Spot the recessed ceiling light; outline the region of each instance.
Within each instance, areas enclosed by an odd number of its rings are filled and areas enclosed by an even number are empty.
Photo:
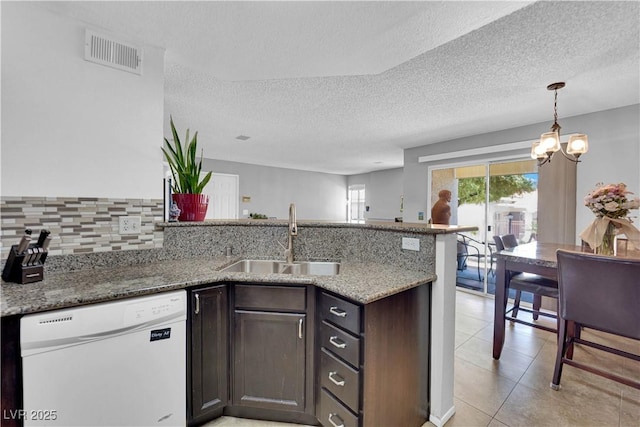
[[[235,138],[235,139],[245,141],[251,138],[249,137],[251,136],[240,135]]]

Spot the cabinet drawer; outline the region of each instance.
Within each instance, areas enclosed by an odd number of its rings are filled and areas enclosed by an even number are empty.
[[[359,410],[359,373],[350,366],[334,357],[323,348],[321,351],[321,360],[320,381],[321,387],[326,388],[349,408],[355,412]]]
[[[350,427],[358,427],[358,418],[325,390],[321,390],[320,403],[320,412],[317,417],[324,427],[335,427],[339,426]]]
[[[360,308],[358,305],[333,296],[323,292],[321,296],[321,318],[329,321],[357,335],[360,333]]]
[[[360,339],[353,336],[343,330],[323,321],[321,328],[321,345],[334,354],[343,359],[355,367],[359,369],[360,357]]]
[[[235,308],[256,309],[273,309],[285,311],[302,312],[306,312],[306,287],[269,285],[235,285]]]

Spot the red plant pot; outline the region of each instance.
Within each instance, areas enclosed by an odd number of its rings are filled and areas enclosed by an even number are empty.
[[[173,200],[181,211],[179,218],[179,221],[204,221],[208,207],[209,197],[208,195],[200,194],[187,194],[175,193],[171,195]]]

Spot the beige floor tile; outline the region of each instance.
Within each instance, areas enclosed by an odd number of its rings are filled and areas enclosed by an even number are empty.
[[[473,335],[477,333],[481,330],[488,326],[490,322],[477,318],[461,314],[456,314],[455,325],[455,330],[458,331]]]
[[[495,419],[492,419],[488,426],[489,427],[509,427],[509,426],[499,421],[494,418]]]
[[[466,361],[456,356],[455,360],[454,397],[478,409],[488,415],[493,416],[504,402],[517,383],[516,382]]]
[[[525,333],[519,328],[515,329],[506,327],[504,349],[510,349],[534,358],[547,341],[544,336],[540,336],[534,333]],[[493,325],[490,326],[478,332],[477,336],[489,342],[493,343]]]
[[[455,331],[455,340],[454,344],[456,349],[470,339],[473,335],[460,331]]]
[[[494,360],[492,356],[492,343],[479,338],[473,337],[456,349],[456,356],[468,362],[514,381],[518,381],[535,358],[513,351],[505,347],[499,360]],[[527,337],[531,340],[536,338]]]
[[[454,399],[454,403],[456,410],[456,412],[452,418],[446,423],[446,427],[484,427],[488,426],[492,418],[481,411],[459,399]]]
[[[596,404],[592,401],[585,401],[580,405],[564,402],[554,397],[558,393],[550,389],[543,391],[530,388],[522,384],[518,384],[495,416],[496,419],[512,427],[525,426],[562,426],[591,427],[618,426],[620,418],[619,412],[620,406],[619,399],[617,404],[600,401]]]
[[[588,406],[593,406],[595,401],[599,405],[614,406],[619,404],[623,386],[615,382],[592,374],[583,370],[567,365],[563,367],[560,390],[554,391],[549,387],[552,380],[555,362],[555,358],[547,358],[545,350],[545,357],[537,357],[525,373],[519,383],[533,389],[546,393],[550,390],[554,392],[550,396],[560,401],[577,407]]]
[[[461,312],[469,316],[491,322],[493,320],[494,312],[494,305],[492,299],[460,291],[457,293],[456,300],[456,308],[457,312]]]
[[[549,340],[556,341],[558,336],[554,333],[540,329],[532,327],[527,325],[509,321],[506,321],[506,325],[505,329],[507,334],[511,332],[516,332],[522,334],[532,335],[545,340]],[[555,321],[550,322],[546,318],[538,322],[550,327],[555,327],[556,325]],[[527,313],[520,313],[518,317],[528,321],[532,321],[531,315]]]
[[[628,387],[624,387],[622,394],[620,414],[620,427],[638,427],[640,424],[640,390]]]

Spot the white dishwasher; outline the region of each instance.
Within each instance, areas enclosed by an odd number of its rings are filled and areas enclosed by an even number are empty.
[[[184,426],[186,422],[186,292],[182,290],[172,292],[29,315],[21,319],[21,349],[23,372],[24,425],[95,426]]]

